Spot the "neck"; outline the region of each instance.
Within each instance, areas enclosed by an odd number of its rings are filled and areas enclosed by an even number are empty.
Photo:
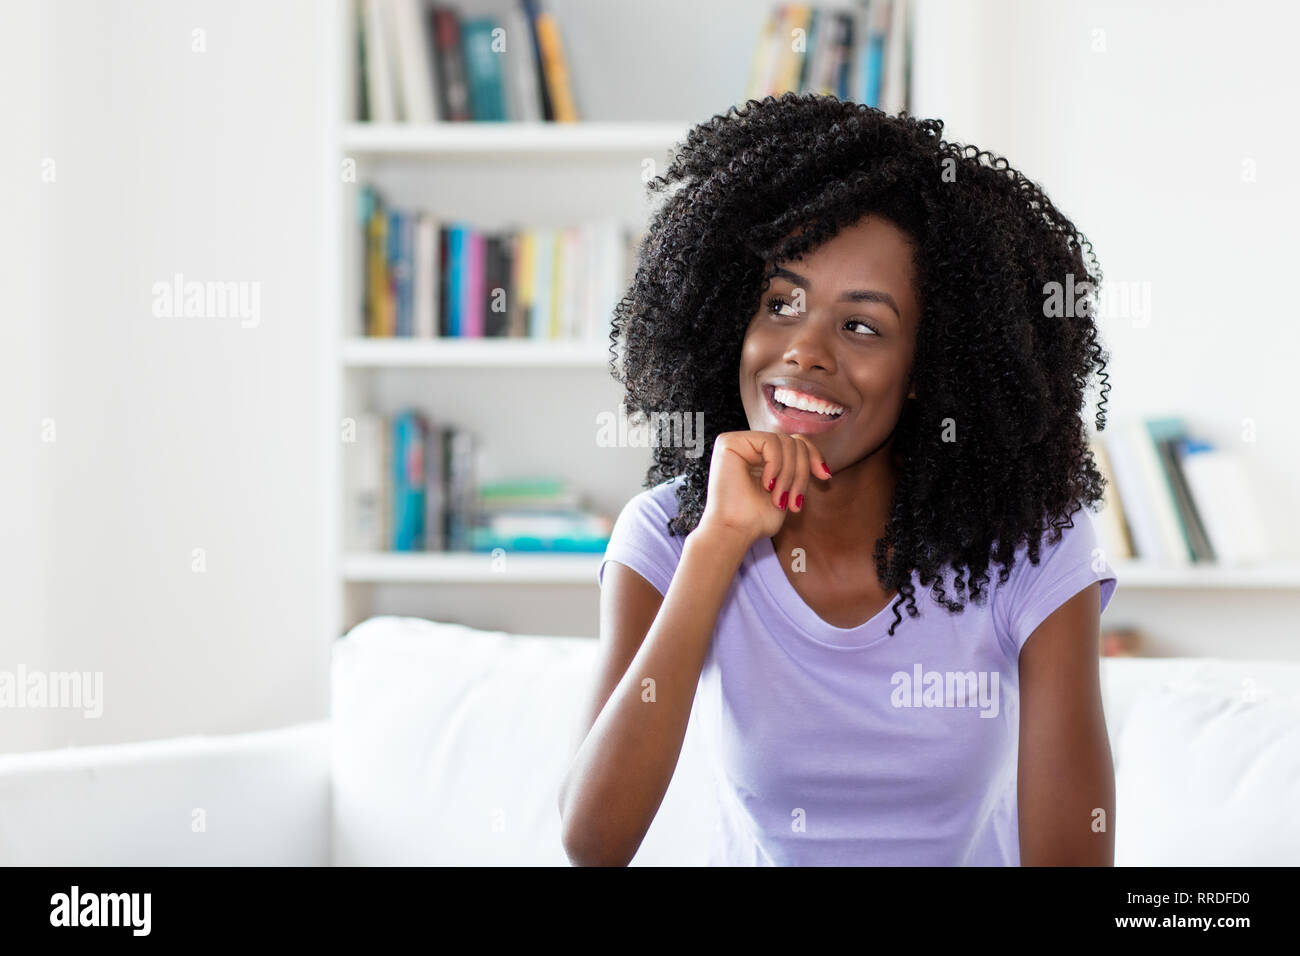
[[[897,474],[890,457],[892,446],[891,441],[871,455],[825,479],[811,478],[804,492],[803,511],[790,513],[772,540],[778,553],[789,553],[794,546],[804,548],[810,561],[824,567],[872,564],[875,541],[884,534]]]

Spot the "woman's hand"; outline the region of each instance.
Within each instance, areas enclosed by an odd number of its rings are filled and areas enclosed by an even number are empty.
[[[802,510],[802,497],[811,475],[827,481],[830,475],[820,451],[803,435],[749,430],[720,433],[715,440],[711,460],[706,502],[699,527],[740,535],[749,545],[760,538],[776,535],[790,510]]]

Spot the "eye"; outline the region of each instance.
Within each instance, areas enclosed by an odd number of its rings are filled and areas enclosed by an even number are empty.
[[[871,335],[879,335],[878,330],[871,324],[861,319],[851,319],[845,324],[848,326],[860,325],[867,329]],[[859,333],[865,335],[868,333]]]
[[[769,313],[789,317],[796,317],[801,313],[784,313],[780,310],[787,308],[793,308],[792,303],[780,296],[771,296],[766,303],[766,308]],[[846,321],[846,327],[861,326],[868,332],[857,333],[863,337],[874,337],[880,334],[878,329],[870,323],[860,318],[856,318]]]
[[[776,314],[780,314],[780,310],[784,307],[792,307],[792,304],[784,298],[779,296],[772,296],[767,303],[767,308],[770,313]],[[791,315],[797,315],[797,313],[791,313]]]

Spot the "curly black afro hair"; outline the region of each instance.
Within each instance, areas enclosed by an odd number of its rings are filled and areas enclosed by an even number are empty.
[[[1090,243],[1035,185],[997,155],[942,140],[943,123],[813,94],[788,93],[745,102],[692,128],[666,170],[648,182],[649,193],[666,197],[644,233],[632,284],[613,312],[610,371],[625,390],[624,411],[634,418],[669,409],[704,411],[704,454],[690,458],[683,447],[656,446],[645,487],[682,475],[677,487],[679,514],[668,523],[669,534],[686,535],[703,515],[713,441],[722,432],[750,429],[737,386],[743,338],[769,282],[770,263],[800,257],[868,213],[884,216],[913,238],[921,314],[911,383],[918,397],[906,403],[893,436],[899,472],[884,535],[874,545],[876,572],[885,591],[898,590],[890,634],[901,621],[900,605],[917,617],[911,571],[951,613],[984,594],[991,559],[1002,565],[999,582],[1007,581],[1017,547],[1027,543],[1030,562],[1037,565],[1043,533],[1054,543],[1077,511],[1100,500],[1105,485],[1090,451],[1082,415],[1085,388],[1094,369],[1103,381],[1095,428],[1104,429],[1108,376],[1091,305],[1048,318],[1045,302],[1048,283],[1100,286],[1102,274]],[[946,418],[963,423],[958,442],[942,441]],[[944,591],[943,566],[955,571],[953,598]]]

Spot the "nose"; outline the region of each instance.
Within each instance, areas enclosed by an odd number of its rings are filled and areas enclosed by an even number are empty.
[[[783,356],[784,361],[792,362],[802,369],[819,368],[832,373],[835,367],[832,347],[827,343],[824,323],[814,320],[809,315],[809,320],[797,324]]]

